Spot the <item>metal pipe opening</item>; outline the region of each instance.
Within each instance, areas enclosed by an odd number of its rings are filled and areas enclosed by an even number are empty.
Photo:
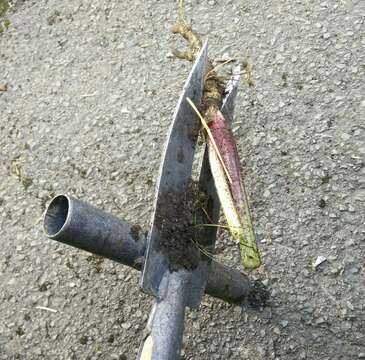
[[[47,209],[45,213],[44,220],[44,231],[48,237],[53,237],[57,235],[61,231],[67,220],[69,213],[70,208],[69,203],[69,199],[64,195],[59,195],[53,198]]]

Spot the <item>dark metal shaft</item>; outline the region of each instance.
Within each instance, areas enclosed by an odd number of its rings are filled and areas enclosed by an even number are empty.
[[[122,263],[129,266],[139,269],[138,260],[144,255],[145,247],[145,240],[140,231],[140,227],[130,225],[126,222],[104,212],[83,202],[66,195],[59,195],[54,198],[49,205],[44,218],[44,228],[46,235],[50,238]]]
[[[142,345],[137,360],[167,360],[179,358],[183,335],[185,310],[186,304],[186,298],[189,288],[189,273],[183,269],[163,277],[160,285],[159,294],[163,296],[161,299],[157,298],[151,313],[147,327],[148,335]]]
[[[49,204],[44,217],[44,230],[47,237],[84,250],[113,260],[141,271],[145,251],[146,241],[140,227],[136,225],[132,225],[86,203],[66,195],[58,195]],[[212,261],[205,293],[229,302],[241,302],[252,290],[247,276],[241,272],[229,269],[216,262]]]

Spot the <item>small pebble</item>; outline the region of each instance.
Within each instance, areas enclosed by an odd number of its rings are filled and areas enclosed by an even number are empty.
[[[130,322],[126,322],[121,325],[123,329],[127,330],[131,328],[132,324]]]
[[[320,265],[326,261],[328,259],[325,257],[320,255],[320,256],[317,257],[315,261],[312,265],[313,269],[315,269],[315,271],[318,267]]]
[[[283,328],[287,327],[288,323],[288,321],[287,320],[283,320],[280,322]]]

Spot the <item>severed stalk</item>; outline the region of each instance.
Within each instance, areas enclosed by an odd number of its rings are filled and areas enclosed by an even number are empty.
[[[224,95],[225,87],[222,80],[217,74],[212,62],[208,61],[207,71],[205,78],[202,104],[201,108],[203,115],[199,113],[194,104],[190,104],[198,114],[205,130],[210,165],[216,188],[232,238],[239,243],[242,263],[245,268],[256,268],[262,265],[256,242],[246,191],[242,180],[238,150],[232,132],[220,111]],[[179,2],[179,22],[173,26],[172,31],[181,35],[187,40],[190,50],[186,52],[175,52],[176,56],[190,61],[194,61],[201,47],[201,42],[199,37],[185,21],[183,13],[183,0]]]

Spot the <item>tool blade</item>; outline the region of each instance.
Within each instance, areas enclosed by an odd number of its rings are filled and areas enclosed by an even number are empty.
[[[160,243],[162,234],[161,225],[161,219],[164,215],[166,203],[165,195],[177,192],[182,194],[187,191],[191,181],[191,175],[196,143],[200,126],[199,120],[196,114],[185,99],[188,97],[196,104],[200,103],[202,95],[208,47],[206,42],[199,53],[186,82],[177,104],[166,142],[158,180],[150,229],[147,241],[147,248],[145,261],[141,281],[141,287],[147,293],[159,298],[163,297],[163,291],[159,288],[163,277],[168,276],[171,271],[168,258],[161,249]],[[204,291],[204,286],[203,289],[199,289],[199,293]],[[187,299],[187,306],[190,302]],[[183,269],[182,272],[188,272]]]

